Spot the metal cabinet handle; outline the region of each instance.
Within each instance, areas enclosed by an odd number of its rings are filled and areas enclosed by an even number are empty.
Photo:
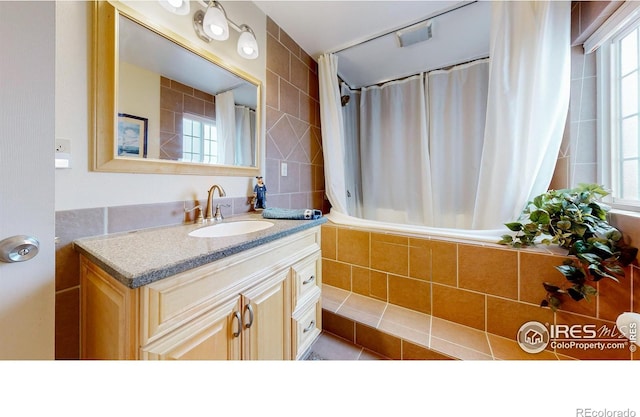
[[[239,337],[242,329],[242,320],[240,312],[236,311],[235,313],[234,311],[234,317],[237,321],[238,326],[237,327],[238,330],[235,332],[233,332],[233,337]]]
[[[308,279],[302,282],[303,285],[307,285],[306,284],[310,283],[315,280],[315,275],[311,275]]]
[[[249,329],[252,325],[254,320],[254,314],[252,306],[249,304],[248,303],[245,307],[245,311],[248,311],[249,313],[249,321],[245,326],[245,328]]]
[[[315,320],[312,320],[307,328],[303,329],[303,333],[307,333],[307,332],[312,330],[315,326]]]

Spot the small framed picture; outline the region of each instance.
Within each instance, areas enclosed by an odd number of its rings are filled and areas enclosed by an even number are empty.
[[[145,158],[147,157],[147,131],[148,119],[141,117],[123,113],[118,113],[118,131],[117,148],[118,156]]]

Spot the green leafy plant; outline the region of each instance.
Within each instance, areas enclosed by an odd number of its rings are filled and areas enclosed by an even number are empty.
[[[625,276],[624,267],[630,264],[636,257],[638,249],[625,243],[621,232],[607,222],[607,213],[611,209],[600,200],[609,194],[602,186],[595,184],[580,184],[577,188],[560,190],[551,190],[534,198],[523,211],[519,221],[504,224],[515,234],[505,234],[498,243],[518,248],[533,246],[539,243],[548,245],[555,244],[567,250],[570,257],[561,265],[556,267],[568,281],[560,287],[544,281],[543,286],[547,294],[541,303],[541,307],[550,307],[555,312],[567,297],[575,301],[588,300],[597,294],[596,288],[591,284],[604,278],[618,281]]]

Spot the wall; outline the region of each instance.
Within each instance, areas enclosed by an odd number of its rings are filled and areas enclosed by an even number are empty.
[[[280,207],[328,209],[328,203],[324,198],[324,171],[320,125],[318,74],[317,63],[307,54],[283,31],[268,17],[267,22],[267,71],[266,118],[267,127],[266,140],[266,169],[265,180],[269,194],[269,205]],[[281,164],[286,164],[287,176],[281,176]]]
[[[471,242],[413,237],[355,229],[326,223],[322,228],[323,284],[332,286],[440,318],[510,339],[515,340],[520,326],[529,321],[560,324],[594,324],[599,328],[604,325],[613,330],[618,314],[632,310],[640,313],[640,269],[635,265],[627,269],[625,278],[620,284],[604,279],[597,284],[597,289],[601,294],[590,302],[584,301],[577,303],[567,301],[557,313],[538,306],[546,294],[542,285],[544,281],[560,286],[566,279],[554,268],[566,258],[565,253],[553,247],[542,247],[524,250],[516,250],[496,244],[475,244]],[[577,358],[602,359],[631,359],[629,349],[597,352],[559,349],[558,353]]]
[[[247,198],[256,180],[252,178],[114,174],[89,172],[87,159],[88,149],[86,134],[88,127],[87,101],[88,95],[88,41],[87,2],[58,2],[57,24],[57,112],[56,137],[72,138],[73,169],[56,171],[56,235],[58,239],[56,254],[56,359],[79,358],[79,264],[71,243],[76,238],[157,226],[179,224],[193,219],[183,215],[185,200],[191,205],[205,200],[208,187],[214,183],[222,184],[229,196],[216,201],[230,205],[222,210],[226,217],[248,211]],[[258,38],[262,63],[251,62],[250,67],[242,68],[265,83],[266,117],[262,118],[267,127],[265,181],[268,187],[268,205],[287,208],[322,207],[324,192],[323,168],[319,122],[317,70],[315,64],[302,49],[250,2],[229,2],[224,5],[228,15],[235,21],[244,21],[253,28]],[[242,66],[246,62],[238,59],[233,48],[225,58],[233,65]],[[144,5],[159,12],[158,19],[169,19],[155,1]],[[279,161],[287,161],[288,177],[279,178]],[[221,47],[219,43],[210,46]]]
[[[585,54],[582,44],[597,28],[608,17],[623,3],[619,1],[585,1],[587,2],[572,2],[572,20],[571,37],[572,41],[571,56],[571,92],[569,113],[564,136],[557,162],[556,169],[550,188],[559,189],[571,187],[581,183],[598,183],[597,160],[597,95],[596,72],[596,53]]]
[[[92,3],[85,1],[65,1],[56,3],[56,41],[56,138],[71,140],[72,169],[55,170],[56,196],[55,206],[57,211],[138,204],[162,203],[206,198],[207,189],[214,183],[222,184],[230,197],[248,196],[256,179],[244,177],[216,177],[192,175],[170,175],[126,174],[95,172],[89,171],[89,145],[88,140],[89,104],[90,23],[89,19]],[[256,34],[261,54],[256,60],[246,60],[238,56],[235,50],[237,35],[232,29],[229,41],[206,43],[196,37],[192,27],[191,16],[198,6],[196,2],[192,2],[190,16],[176,16],[164,10],[157,1],[130,1],[129,5],[164,27],[169,28],[186,39],[218,56],[232,67],[239,68],[266,84],[266,16],[253,3],[241,1],[224,4],[229,18],[249,24]],[[160,186],[148,186],[160,182]]]

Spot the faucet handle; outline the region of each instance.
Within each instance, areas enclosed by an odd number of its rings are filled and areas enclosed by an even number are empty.
[[[204,223],[204,217],[203,217],[201,205],[196,205],[192,208],[188,209],[186,207],[186,202],[184,206],[184,211],[185,213],[189,213],[193,211],[198,210],[197,213],[198,213],[194,223]]]
[[[222,204],[216,204],[216,208],[214,216],[214,219],[217,221],[221,221],[225,218],[222,215],[220,208],[221,207],[229,207],[232,205],[228,204],[220,205]]]

